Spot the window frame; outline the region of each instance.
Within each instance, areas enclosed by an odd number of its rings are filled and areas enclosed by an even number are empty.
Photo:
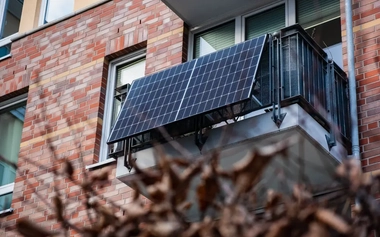
[[[46,24],[45,22],[45,18],[47,9],[47,6],[48,0],[41,0],[40,11],[40,15],[38,25],[40,26]]]
[[[4,195],[5,195],[13,193],[14,189],[15,182],[10,183],[5,185],[0,186],[0,197]],[[9,213],[13,211],[12,207],[11,207],[7,209],[1,209],[0,207],[0,215],[7,213]]]
[[[3,31],[3,27],[5,16],[5,10],[8,3],[8,0],[4,0],[6,1],[0,1],[0,36],[1,36]],[[0,42],[2,40],[1,38]]]
[[[3,31],[4,30],[3,27],[6,12],[5,11],[8,4],[9,0],[4,0],[6,1],[0,1],[0,37],[2,37]],[[4,38],[0,38],[0,48],[12,44],[11,38],[16,37],[14,36],[18,35],[18,32]],[[1,57],[0,56],[0,61],[7,58],[11,57],[11,50],[9,53]]]
[[[66,15],[57,18],[51,21],[47,22],[45,22],[45,18],[46,18],[48,2],[50,0],[41,0],[40,10],[40,14],[38,24],[40,26],[47,24],[51,22],[55,22],[57,19],[64,18]],[[73,8],[71,13],[75,12],[74,11],[74,8]],[[73,0],[74,5],[75,4],[75,0]],[[67,15],[70,14],[69,12]]]
[[[113,159],[109,157],[107,141],[111,131],[111,126],[114,104],[114,92],[116,87],[116,83],[117,69],[119,66],[127,64],[146,57],[146,49],[142,49],[135,52],[129,54],[123,57],[118,58],[110,62],[109,66],[107,83],[104,108],[103,121],[100,149],[99,156],[99,162],[100,164],[104,163],[108,163]]]
[[[0,111],[2,111],[10,107],[18,104],[25,103],[26,105],[27,99],[27,94],[23,94],[13,98],[0,102]],[[13,182],[8,184],[2,185],[0,185],[0,196],[6,195],[12,193],[13,193],[14,189],[15,182]],[[11,206],[10,208],[2,210],[1,208],[0,210],[0,215],[14,211],[13,210]]]

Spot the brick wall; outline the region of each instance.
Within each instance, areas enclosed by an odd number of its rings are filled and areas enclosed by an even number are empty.
[[[380,108],[380,25],[380,2],[377,0],[353,0],[353,19],[355,67],[357,84],[357,94],[360,140],[360,145],[363,170],[366,172],[376,171],[380,170]],[[343,40],[345,43],[345,18],[343,14],[342,20]],[[344,1],[341,1],[341,7],[344,14]],[[347,55],[344,55],[345,66],[347,64]],[[346,52],[346,47],[344,47],[343,52]]]
[[[108,63],[112,59],[145,47],[147,51],[146,73],[151,73],[181,63],[186,57],[186,49],[185,30],[183,22],[162,3],[158,0],[114,0],[67,19],[15,41],[12,45],[12,57],[0,62],[0,101],[23,91],[29,90],[18,166],[20,175],[16,178],[12,206],[16,211],[0,221],[0,236],[14,236],[13,228],[18,218],[29,217],[52,231],[60,226],[54,222],[50,205],[54,185],[61,191],[67,193],[66,200],[78,201],[70,206],[72,213],[67,215],[73,223],[87,224],[84,208],[80,203],[85,196],[73,183],[66,179],[55,180],[51,171],[62,169],[63,165],[60,159],[67,157],[75,166],[74,179],[79,180],[83,179],[83,166],[98,161],[104,106],[105,87],[107,80]],[[111,200],[121,205],[130,203],[132,190],[115,179],[115,163],[102,169],[111,169],[111,183],[97,190]],[[96,173],[103,170],[99,169],[91,172]]]

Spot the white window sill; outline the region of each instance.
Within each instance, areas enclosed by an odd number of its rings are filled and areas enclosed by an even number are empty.
[[[117,159],[111,158],[108,159],[97,163],[91,165],[85,166],[86,171],[87,170],[90,170],[100,168],[104,166],[110,165],[111,164],[117,161],[115,160]]]
[[[2,57],[0,57],[0,61],[4,60],[5,59],[9,58],[13,55],[10,54],[8,54]]]
[[[13,213],[14,209],[12,208],[8,208],[10,209],[1,210],[0,212],[0,216],[3,216],[4,215]]]
[[[8,184],[0,186],[0,196],[6,195],[12,193],[13,193],[14,187],[14,183],[9,183],[11,184]],[[8,208],[10,209],[0,210],[0,216],[1,216],[12,213],[14,209],[12,208]]]
[[[7,185],[0,186],[0,196],[8,194],[13,192],[14,188],[14,183],[9,183],[11,184],[5,184]]]

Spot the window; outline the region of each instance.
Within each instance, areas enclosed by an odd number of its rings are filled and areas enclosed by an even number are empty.
[[[272,33],[280,29],[285,27],[285,5],[283,4],[278,6],[257,14],[251,16],[246,18],[245,27],[245,40],[254,39],[252,38],[258,37],[267,33]]]
[[[0,143],[0,154],[9,161],[13,163],[17,163],[20,148],[20,144],[25,114],[25,102],[26,98],[23,95],[24,99],[17,98],[11,101],[7,101],[0,104],[0,132],[2,139]],[[4,162],[0,162],[0,211],[2,211],[10,208],[12,198],[13,186],[14,181],[16,176],[16,170],[10,165]]]
[[[2,0],[0,3],[0,58],[10,54],[11,45],[10,36],[16,34],[19,30],[20,21],[23,3],[23,0]]]
[[[341,42],[341,35],[340,12],[340,0],[320,0],[316,1],[302,0],[298,0],[296,5],[297,9],[297,21],[317,42],[322,48],[330,46]]]
[[[140,78],[145,76],[145,51],[140,51],[114,61],[110,63],[109,74],[107,86],[106,98],[104,114],[100,156],[100,161],[104,161],[113,154],[115,155],[122,150],[123,146],[122,142],[116,143],[109,146],[106,143],[109,135],[119,112],[128,92],[133,80]]]
[[[252,15],[246,16],[239,16],[231,21],[202,32],[194,34],[194,44],[193,57],[196,58],[233,45],[240,42],[244,39],[248,40],[257,37],[266,33],[272,33],[286,26],[286,13],[285,4],[281,4],[267,9],[262,10]]]
[[[297,0],[296,7],[297,21],[320,46],[325,49],[326,53],[341,67],[343,68],[342,48],[341,39],[340,5],[340,0],[320,0],[316,1],[302,0]]]
[[[195,42],[194,53],[195,58],[217,51],[235,44],[235,21],[232,21],[204,32],[195,35],[194,38]]]
[[[41,25],[45,24],[62,17],[69,14],[73,12],[74,6],[74,0],[42,0],[41,10],[40,25]]]

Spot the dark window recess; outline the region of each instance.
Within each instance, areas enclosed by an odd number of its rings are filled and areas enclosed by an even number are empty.
[[[315,26],[310,28],[306,29],[306,32],[323,48],[331,46],[341,42],[341,25],[340,18],[337,18],[330,21]]]
[[[341,35],[340,12],[340,0],[317,0],[313,1],[307,0],[297,0],[296,5],[297,23],[301,25],[314,40],[323,48],[325,48],[341,42]]]

